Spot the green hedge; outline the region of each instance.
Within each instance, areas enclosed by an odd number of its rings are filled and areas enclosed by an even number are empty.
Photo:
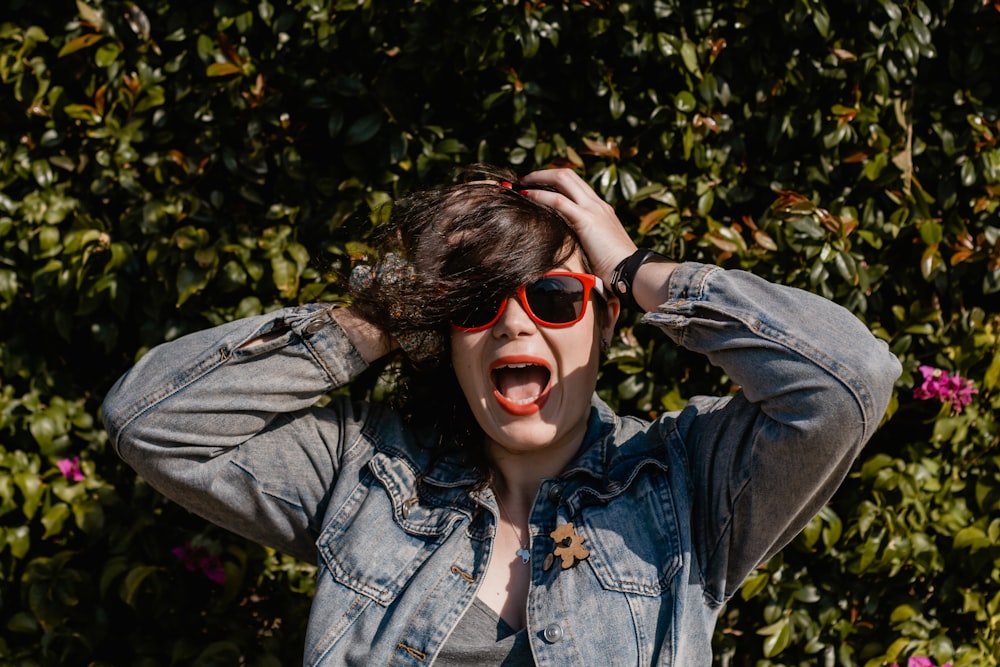
[[[297,665],[311,588],[309,567],[210,527],[167,502],[118,462],[99,424],[99,404],[110,383],[151,345],[209,325],[293,303],[344,298],[344,275],[389,201],[402,192],[448,179],[456,165],[485,160],[526,171],[551,164],[573,165],[614,205],[639,242],[677,257],[742,268],[826,295],[850,308],[893,347],[905,367],[889,417],[834,500],[790,547],[756,572],[725,611],[716,634],[719,665],[881,665],[919,655],[967,666],[1000,664],[1000,439],[996,417],[1000,376],[1000,93],[1000,5],[986,0],[803,0],[509,1],[163,0],[9,0],[0,22],[0,618],[0,662],[18,665]],[[732,391],[728,378],[629,320],[616,340],[598,389],[619,410],[644,415],[675,408],[693,394]],[[917,372],[921,365],[969,379],[976,389],[968,405],[944,403],[946,386]]]

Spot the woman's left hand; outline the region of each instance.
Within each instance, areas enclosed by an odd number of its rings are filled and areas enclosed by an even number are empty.
[[[522,184],[534,186],[546,186],[556,190],[526,189],[522,193],[531,199],[554,209],[563,217],[579,239],[594,273],[607,283],[611,280],[612,272],[621,261],[632,254],[637,248],[610,205],[600,198],[596,192],[574,171],[564,168],[534,171],[521,179]]]

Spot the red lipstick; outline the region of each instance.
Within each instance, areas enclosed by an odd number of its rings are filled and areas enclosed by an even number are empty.
[[[494,384],[493,395],[503,409],[514,416],[525,416],[537,413],[544,407],[551,389],[551,367],[547,361],[538,357],[526,355],[509,355],[500,358],[491,363],[489,368]],[[517,393],[525,393],[524,385],[537,384],[539,388],[538,392],[529,396],[517,396]],[[506,395],[507,389],[512,389],[513,397]]]

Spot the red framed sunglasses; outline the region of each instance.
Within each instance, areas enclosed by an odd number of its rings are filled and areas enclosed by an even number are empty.
[[[591,291],[596,290],[598,294],[604,295],[604,286],[600,278],[590,274],[560,271],[544,273],[539,279],[516,289],[515,293],[525,311],[534,322],[545,327],[556,328],[569,327],[584,318]],[[456,316],[451,321],[451,327],[464,332],[476,332],[490,328],[498,321],[505,309],[509,297],[497,297]]]

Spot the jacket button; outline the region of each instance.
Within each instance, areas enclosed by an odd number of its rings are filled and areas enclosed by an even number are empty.
[[[413,505],[419,502],[419,498],[415,497],[405,501],[401,508],[401,515],[404,520],[409,519],[411,508]]]
[[[554,484],[549,488],[548,493],[548,499],[554,503],[558,503],[561,498],[563,490],[563,486],[560,484]]]
[[[561,626],[556,623],[552,623],[545,627],[543,632],[543,636],[546,641],[550,643],[558,643],[563,637],[563,632]]]
[[[314,334],[322,330],[325,325],[320,319],[315,319],[304,327],[303,331],[307,334]]]

